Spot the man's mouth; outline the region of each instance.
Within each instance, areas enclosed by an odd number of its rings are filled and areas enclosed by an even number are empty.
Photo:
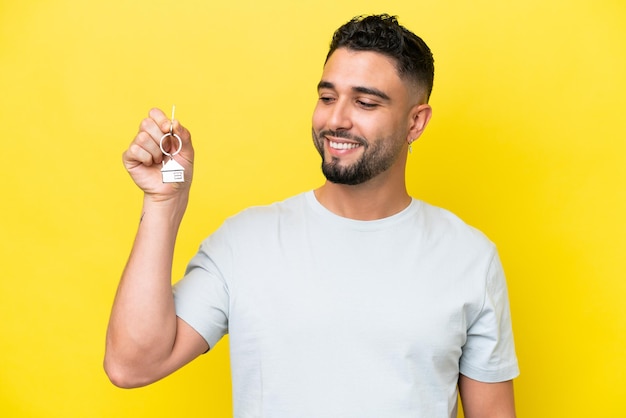
[[[328,141],[330,148],[338,150],[342,150],[353,149],[358,147],[362,145],[357,143],[345,142],[339,142],[330,140]]]

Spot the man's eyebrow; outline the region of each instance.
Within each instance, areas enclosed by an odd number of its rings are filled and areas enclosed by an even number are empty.
[[[353,87],[352,90],[361,93],[376,96],[384,100],[388,101],[391,99],[390,98],[387,94],[380,90],[373,88],[364,87],[360,87],[356,86],[358,87]]]
[[[367,87],[360,86],[356,86],[351,88],[355,92],[370,95],[376,96],[386,101],[390,101],[390,97],[385,93],[379,89]],[[317,87],[318,91],[321,89],[335,89],[335,85],[331,82],[322,80],[318,83]]]
[[[318,90],[323,89],[334,89],[334,84],[330,82],[322,80],[318,83],[317,88]]]

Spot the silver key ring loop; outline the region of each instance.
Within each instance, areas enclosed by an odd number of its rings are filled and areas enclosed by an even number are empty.
[[[168,132],[161,137],[159,144],[159,146],[163,154],[167,156],[172,157],[179,153],[181,151],[182,147],[182,140],[179,135],[178,135],[174,133],[170,133]],[[173,153],[169,153],[164,150],[163,145],[163,140],[169,136],[175,137],[178,141],[179,145],[177,150]]]

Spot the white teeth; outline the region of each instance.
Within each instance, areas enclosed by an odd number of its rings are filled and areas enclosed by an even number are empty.
[[[344,149],[352,149],[356,148],[360,145],[359,144],[342,142],[342,143],[331,141],[329,141],[330,148],[343,150]]]

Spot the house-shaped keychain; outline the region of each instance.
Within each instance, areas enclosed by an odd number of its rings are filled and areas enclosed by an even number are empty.
[[[163,166],[161,170],[162,174],[162,179],[163,183],[171,183],[184,182],[184,168],[177,162],[172,158],[168,162],[163,164]]]

